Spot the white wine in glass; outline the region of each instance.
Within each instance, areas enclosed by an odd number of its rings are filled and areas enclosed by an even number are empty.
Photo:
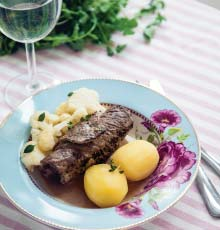
[[[49,34],[55,26],[61,12],[62,0],[0,0],[0,30],[3,34],[9,38],[18,42],[25,43],[27,60],[28,70],[28,74],[18,76],[10,81],[7,85],[5,89],[5,99],[8,105],[13,108],[17,104],[21,101],[13,99],[13,91],[17,90],[23,93],[27,97],[31,95],[41,89],[45,87],[45,79],[49,78],[51,85],[54,80],[51,75],[43,72],[39,73],[36,69],[36,60],[35,55],[34,42],[41,40]]]

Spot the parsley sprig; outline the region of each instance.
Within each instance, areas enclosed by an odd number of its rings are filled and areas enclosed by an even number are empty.
[[[73,124],[70,120],[67,124],[68,130],[72,129],[73,128]]]
[[[93,115],[89,114],[87,115],[83,117],[82,117],[80,121],[83,122],[84,121],[88,121],[91,117]]]
[[[51,33],[44,39],[36,43],[36,48],[40,49],[51,48],[65,44],[76,51],[81,51],[89,44],[94,44],[101,45],[105,47],[109,56],[112,56],[121,52],[126,48],[126,44],[117,44],[113,41],[112,36],[115,32],[119,32],[125,35],[130,35],[134,34],[134,30],[138,25],[139,20],[144,16],[152,15],[156,15],[155,20],[144,28],[144,36],[147,41],[151,40],[157,27],[161,24],[164,19],[160,12],[165,6],[164,1],[160,0],[153,0],[131,18],[120,16],[122,9],[126,7],[128,0],[97,0],[93,1],[89,0],[64,0],[62,7],[61,16],[57,25]],[[6,37],[2,34],[0,34],[0,55],[4,55],[14,53],[22,45],[15,42]]]
[[[110,161],[110,167],[109,172],[113,172],[119,167],[115,165],[112,159]],[[121,174],[125,172],[123,170],[119,170],[120,175]]]

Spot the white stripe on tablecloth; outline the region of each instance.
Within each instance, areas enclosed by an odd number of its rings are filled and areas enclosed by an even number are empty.
[[[5,197],[4,193],[0,188],[0,215],[1,215],[10,219],[14,221],[16,227],[16,223],[19,227],[21,225],[19,224],[29,227],[31,226],[32,229],[36,229],[47,230],[52,229],[48,227],[35,221],[34,221],[28,217],[27,217],[18,211]]]
[[[188,13],[188,16],[193,19],[194,19],[194,17],[202,19],[200,20],[202,21],[206,21],[210,22],[211,26],[213,24],[220,23],[220,17],[218,17],[219,12],[220,11],[214,8],[210,7],[209,7],[196,1],[188,0],[181,0],[182,4],[180,5],[176,4],[180,1],[171,0],[167,0],[167,2],[171,5],[169,6],[176,7],[174,6],[178,7],[179,11],[182,12]]]
[[[214,89],[213,90],[213,97],[217,92],[218,94],[217,88],[213,88],[216,86],[214,84],[210,84],[210,88]],[[89,64],[88,63],[84,63],[83,67],[84,65],[84,68],[86,64],[87,65],[87,69]],[[201,85],[201,89],[204,89],[205,86],[203,85]],[[194,85],[196,85],[198,81],[197,82],[195,78],[195,82],[196,81]],[[179,75],[175,74],[180,77],[181,75],[179,74],[177,74]],[[200,83],[200,85],[202,81],[200,80],[199,79]],[[78,62],[75,60],[74,58],[74,62]],[[192,77],[192,83],[194,79]],[[209,86],[209,83],[207,83],[207,86]],[[113,65],[116,64],[118,63],[113,63]],[[169,73],[169,70],[166,71]],[[79,57],[79,61],[81,60]],[[145,63],[146,65],[149,63]],[[155,68],[157,67],[159,66],[155,66]],[[172,85],[172,81],[170,81],[171,83]],[[135,71],[137,72],[140,70]],[[71,73],[72,75],[74,74],[72,73]],[[115,75],[115,74],[116,73],[112,74]],[[176,79],[177,81],[179,80],[177,79]],[[143,62],[142,65],[144,64]],[[150,65],[152,64],[151,62]],[[67,68],[66,71],[68,68],[67,66]],[[212,95],[211,93],[211,95],[210,98]],[[65,53],[64,55],[66,55]],[[197,88],[199,88],[198,86]],[[103,69],[102,70],[103,72]],[[130,69],[129,70],[130,72]],[[143,74],[143,71],[142,72]]]
[[[213,223],[207,222],[201,219],[197,216],[195,216],[190,213],[185,212],[182,210],[178,210],[177,208],[173,207],[166,212],[170,214],[173,216],[177,217],[181,220],[182,220],[186,223],[190,223],[190,224],[201,228],[202,229],[215,229],[217,230],[216,226],[213,225]]]
[[[154,68],[152,68],[153,64],[151,63],[139,63],[139,65],[140,67],[145,65],[146,69],[147,70],[141,69],[136,70],[133,68],[129,68],[129,66],[124,65],[123,67],[121,62],[116,63],[111,60],[110,59],[107,65],[105,60],[101,62],[101,59],[100,61],[105,68],[109,70],[113,69],[113,68],[118,71],[117,72],[121,71],[122,72],[123,70],[124,75],[126,75],[132,77],[132,76],[136,77],[137,80],[138,76],[144,75],[142,76],[144,77],[147,73],[147,71],[151,73],[151,72],[158,71],[158,64],[157,66],[156,63]],[[212,100],[214,96],[218,94],[218,92],[214,84],[210,85],[210,89],[212,86],[212,91],[210,92],[214,92],[210,95],[210,97]],[[160,71],[161,74],[167,72],[166,78],[168,75],[168,79],[171,75],[169,70],[163,71],[165,69],[163,68],[164,69]],[[66,53],[61,53],[61,50],[58,54],[58,52],[55,54],[61,56],[64,58],[66,57]],[[203,87],[197,86],[197,82],[195,82],[195,84],[202,92],[204,89],[204,85]],[[99,67],[97,65],[93,66],[95,65],[91,66],[98,72],[97,68]],[[173,79],[177,82],[178,81],[177,77],[172,79],[170,82],[171,84],[173,81]],[[83,70],[83,66],[87,64],[88,63],[84,63],[81,67]],[[193,91],[194,90],[193,87],[193,81],[192,84],[192,89],[189,90]],[[74,65],[75,57],[74,60],[72,60],[72,64]],[[120,70],[115,68],[119,66]],[[65,67],[66,72],[68,68],[69,67]],[[174,85],[176,89],[177,88],[175,84],[175,83],[172,84]],[[212,104],[212,102],[210,99],[210,103]],[[151,71],[148,69],[151,68]],[[207,98],[203,96],[205,99]],[[148,67],[149,64],[149,68],[146,67]],[[172,74],[172,75],[176,76],[173,74]],[[152,75],[151,79],[153,77]],[[189,82],[189,81],[190,80],[186,81]],[[71,61],[71,60],[67,60],[70,61]]]
[[[213,111],[207,108],[205,108],[199,104],[196,106],[203,110],[204,113],[204,108],[208,114],[212,113]],[[178,89],[178,85],[177,87],[174,83],[173,86],[173,88],[171,83],[170,85],[168,81],[167,83],[167,87],[171,88],[172,87],[172,90],[177,91]],[[64,59],[66,55],[67,54],[63,53],[59,52],[59,54],[57,51],[56,55],[62,56]],[[66,70],[67,72],[67,67],[65,65],[61,65],[63,66],[60,66],[61,70],[65,71]],[[213,103],[214,105],[218,104],[216,103],[214,104],[214,101],[213,99],[211,104],[211,100],[210,103],[211,107]],[[215,118],[218,117],[218,113],[216,112],[217,113],[213,115]],[[193,103],[191,103],[191,106],[190,108],[195,108]],[[128,69],[130,70],[126,72],[129,73],[129,71],[132,75],[133,72],[130,72],[133,70]],[[188,96],[187,99],[188,100],[190,99],[191,101],[192,98]],[[124,66],[123,69],[126,69],[127,67],[128,66]],[[206,97],[207,96],[203,96],[203,99],[204,97],[206,101]],[[114,65],[114,63],[112,63],[112,69]],[[74,61],[72,61],[73,63],[74,66]],[[187,89],[188,88],[184,89],[187,90]],[[202,99],[202,98],[201,96],[201,101]],[[190,103],[188,104],[189,106],[190,104]],[[104,62],[103,65],[104,67]],[[117,64],[116,62],[115,65]],[[133,71],[135,71],[134,69]],[[171,80],[170,82],[172,82]],[[179,91],[178,93],[180,93]],[[213,108],[212,106],[211,108]],[[73,68],[74,70],[74,67]],[[82,68],[83,70],[83,67]]]
[[[123,67],[122,65],[125,64],[124,65],[129,62],[129,64],[133,63],[133,66],[131,65],[123,66],[127,69],[123,70],[126,74],[136,76],[139,75],[145,77],[149,70],[155,71],[163,76],[164,72],[160,70],[158,70],[158,60],[161,67],[167,71],[167,75],[164,76],[170,75],[168,74],[175,75],[171,77],[177,80],[182,77],[186,78],[187,77],[185,73],[182,72],[186,69],[185,67],[183,70],[181,68],[183,67],[177,65],[171,64],[171,60],[169,63],[163,61],[165,57],[170,59],[169,55],[167,55],[163,57],[156,57],[155,50],[151,51],[148,49],[147,53],[149,53],[149,56],[146,56],[146,61],[143,57],[136,55],[132,58],[129,56],[121,56],[121,57],[116,63],[115,59],[109,58],[102,58],[99,56],[95,59],[99,62],[96,64],[93,63],[93,68],[102,63],[105,63],[105,68],[110,69],[115,69],[119,72]],[[213,84],[211,84],[212,82],[212,77],[209,84],[208,82],[208,86],[214,91],[215,89],[216,91],[215,84],[220,82],[215,79],[213,79]],[[87,62],[92,61],[92,55],[89,55],[91,54],[87,52],[85,53],[84,54],[84,58],[88,60]],[[60,50],[60,51],[55,54],[60,56],[62,55],[64,59],[65,57],[68,59],[66,52]],[[70,61],[74,62],[72,63],[77,62],[77,58],[73,53],[73,56]],[[194,65],[191,64],[192,67],[193,65],[194,71],[197,76],[199,70],[194,68]],[[180,79],[181,82],[188,81],[190,81],[187,79]],[[209,74],[212,76],[213,74],[217,75],[215,71]],[[187,73],[193,70],[193,69],[189,69],[187,68]],[[140,68],[134,69],[135,68],[137,64]],[[201,77],[205,74],[201,73]],[[175,61],[175,58],[173,58],[172,61]],[[202,80],[197,80],[201,83]],[[162,56],[161,52],[159,56]],[[83,66],[86,63],[82,63]],[[171,67],[175,67],[175,69],[171,68]],[[201,87],[205,88],[204,87],[203,84]],[[193,78],[193,74],[191,72],[192,76]],[[79,62],[81,60],[79,59],[78,59]],[[108,63],[105,62],[108,61]],[[207,77],[207,75],[204,76]],[[70,50],[69,53],[71,52]],[[153,66],[154,68],[151,67]],[[129,72],[132,71],[131,73]]]
[[[176,24],[174,23],[179,23],[179,27],[180,29],[183,28],[186,32],[188,28],[190,32],[195,30],[198,31],[199,29],[200,33],[200,34],[204,34],[204,29],[206,29],[207,33],[207,38],[218,42],[217,38],[216,38],[212,35],[219,35],[219,31],[218,27],[215,31],[216,24],[210,24],[210,21],[200,20],[195,20],[198,19],[196,15],[188,17],[190,13],[188,10],[183,12],[184,11],[178,11],[179,9],[179,7],[173,5],[173,8],[169,8],[169,6],[165,12],[165,14],[167,13],[169,17],[168,17],[170,21],[172,21],[173,22],[169,24],[172,25]],[[192,25],[192,21],[193,19],[193,23]]]
[[[184,221],[184,219],[179,218],[167,212],[166,212],[162,214],[161,213],[160,219],[164,221],[170,221],[173,225],[173,227],[167,228],[167,226],[164,226],[164,229],[174,230],[176,227],[180,227],[179,228],[184,230],[186,229],[201,230],[201,228],[195,226],[188,222]],[[155,221],[152,222],[155,223],[157,222],[157,220],[156,218]],[[163,227],[163,222],[162,225]]]
[[[217,228],[219,225],[219,221],[213,218],[208,215],[207,214],[207,210],[206,212],[202,211],[199,209],[193,208],[187,204],[186,204],[181,201],[180,202],[179,201],[175,207],[177,211],[181,211],[181,213],[179,213],[179,218],[181,218],[185,220],[189,219],[185,217],[182,216],[186,214],[188,215],[190,212],[190,215],[194,217],[194,221],[193,225],[198,226],[202,229],[207,229],[209,226],[213,228],[211,229],[217,229]],[[184,213],[183,215],[181,214]],[[192,229],[194,229],[193,227]]]
[[[159,230],[159,225],[156,225],[150,222],[148,222],[144,224],[139,227],[132,228],[131,230],[142,230],[146,229],[153,230]]]
[[[0,229],[3,230],[12,230],[12,228],[8,227],[7,227],[4,225],[0,224]]]

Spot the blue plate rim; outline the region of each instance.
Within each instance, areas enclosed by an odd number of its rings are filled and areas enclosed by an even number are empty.
[[[108,230],[127,229],[131,228],[136,227],[148,221],[152,220],[176,204],[186,193],[189,189],[193,183],[198,173],[200,164],[201,164],[201,148],[198,136],[193,124],[188,116],[178,105],[165,95],[162,94],[152,89],[148,86],[137,82],[138,81],[133,81],[114,78],[94,77],[96,78],[82,78],[74,80],[64,81],[58,84],[50,86],[46,88],[40,90],[31,96],[27,98],[22,102],[14,108],[6,116],[0,123],[0,129],[4,126],[7,121],[19,107],[26,103],[26,101],[30,100],[35,96],[39,94],[44,91],[51,89],[64,84],[68,84],[80,81],[91,80],[109,80],[128,83],[132,84],[137,85],[146,89],[154,92],[165,98],[170,102],[176,106],[184,115],[187,120],[190,124],[195,134],[197,147],[198,147],[198,159],[195,170],[194,174],[193,174],[189,183],[184,190],[180,193],[178,197],[165,208],[159,211],[154,215],[136,223],[125,226],[113,228],[106,228],[102,230]],[[41,218],[32,214],[26,210],[15,201],[8,193],[1,182],[0,181],[0,186],[5,194],[8,200],[22,213],[34,220],[52,227],[55,227],[60,229],[73,230],[88,230],[86,229],[65,226],[58,224],[52,222]],[[89,230],[98,230],[94,228]]]

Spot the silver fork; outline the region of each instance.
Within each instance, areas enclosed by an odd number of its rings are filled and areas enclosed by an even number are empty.
[[[197,178],[196,177],[197,186],[203,199],[210,214],[211,215],[215,217],[220,217],[220,195],[211,181],[205,172],[204,168],[200,165],[199,168]],[[212,156],[202,147],[201,148],[202,158],[220,177],[220,162]],[[149,83],[150,88],[158,92],[163,95],[165,95],[165,93],[162,86],[158,80],[151,80]]]

